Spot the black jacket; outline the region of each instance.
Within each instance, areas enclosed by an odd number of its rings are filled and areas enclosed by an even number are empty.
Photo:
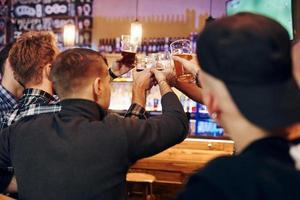
[[[177,198],[177,200],[215,200],[274,200],[293,200],[300,199],[299,187],[300,185],[300,173],[295,167],[295,161],[290,154],[290,143],[284,139],[276,138],[266,138],[254,142],[238,155],[229,157],[220,157],[208,163],[206,167],[195,174],[191,177],[184,191]]]
[[[178,99],[174,93],[168,93],[162,97],[163,115],[145,120],[125,118],[112,114],[106,114],[98,105],[91,101],[76,99],[62,100],[62,111],[54,114],[44,114],[26,118],[8,128],[1,133],[0,142],[0,167],[14,166],[18,186],[19,198],[32,200],[49,199],[63,200],[124,199],[125,193],[125,179],[128,168],[138,159],[153,155],[166,149],[180,142],[185,138],[188,131],[188,120]]]

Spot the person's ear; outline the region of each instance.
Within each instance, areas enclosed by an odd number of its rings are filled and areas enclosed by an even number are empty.
[[[44,69],[46,71],[44,71],[47,78],[50,80],[50,76],[52,65],[51,64],[47,64]]]
[[[101,97],[102,93],[102,88],[101,88],[103,83],[102,82],[101,78],[99,77],[98,77],[94,80],[93,87],[93,91],[95,95],[97,98]]]

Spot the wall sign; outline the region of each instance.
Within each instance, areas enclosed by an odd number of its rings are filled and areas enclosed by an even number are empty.
[[[77,1],[76,4],[76,15],[79,16],[91,16],[92,14],[92,1],[88,0],[83,0],[81,1]]]
[[[13,38],[18,37],[22,32],[30,30],[50,30],[54,32],[57,36],[58,40],[62,42],[62,34],[64,25],[69,24],[76,24],[77,28],[79,31],[77,41],[78,46],[91,46],[92,10],[92,0],[6,0],[12,2],[11,6],[12,14],[10,18],[13,25],[11,29]],[[2,10],[1,4],[4,0],[0,0],[0,18],[2,13],[7,15],[9,9],[5,10],[4,7]],[[1,20],[0,22],[0,38],[1,36]]]
[[[16,24],[16,30],[20,31],[33,30],[54,30],[58,29],[61,30],[64,26],[66,24],[70,24],[68,23],[75,24],[75,22],[74,18],[65,19],[67,18],[59,19],[60,18],[53,19],[49,17],[47,18],[32,18],[16,19],[15,26]]]
[[[55,3],[53,4],[49,4],[44,6],[44,10],[45,16],[64,15],[67,15],[68,13],[68,5],[67,3],[61,4]]]

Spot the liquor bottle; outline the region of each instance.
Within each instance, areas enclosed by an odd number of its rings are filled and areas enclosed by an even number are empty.
[[[104,52],[107,53],[108,51],[108,43],[107,39],[103,39]]]
[[[101,54],[101,39],[99,39],[98,48],[98,50]]]
[[[152,45],[153,41],[151,37],[148,41],[148,48],[147,53],[152,53],[153,52],[152,49]]]
[[[165,37],[164,50],[165,51],[169,51],[169,37]]]
[[[100,42],[99,46],[100,44],[99,50],[102,54],[103,53],[105,52],[104,39],[100,39],[100,40],[99,44]]]
[[[111,53],[115,50],[113,50],[114,48],[114,39],[110,39],[109,42],[108,48],[108,52]]]
[[[147,39],[145,39],[143,40],[142,51],[143,53],[147,54],[147,48],[148,50],[147,44],[147,42],[148,44]]]
[[[160,38],[160,51],[162,52],[166,51],[164,49],[164,38]]]
[[[196,50],[197,35],[197,33],[196,32],[192,32],[191,31],[190,36],[189,38],[192,43],[192,51],[195,52]]]
[[[121,41],[120,37],[117,37],[115,40],[115,51],[116,53],[120,53],[121,51]]]
[[[152,44],[152,52],[155,53],[157,52],[157,45],[156,47],[157,43],[157,41],[154,37]]]

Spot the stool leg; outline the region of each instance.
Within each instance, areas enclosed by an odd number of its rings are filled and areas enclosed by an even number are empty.
[[[146,185],[148,186],[147,189],[147,196],[146,200],[155,200],[155,197],[153,193],[153,187],[151,182],[150,184]]]
[[[148,199],[148,184],[147,183],[143,183],[144,189],[143,199],[146,200]]]
[[[129,200],[130,194],[131,196],[133,184],[128,182],[126,184],[126,194],[125,192],[126,196],[126,200]]]

